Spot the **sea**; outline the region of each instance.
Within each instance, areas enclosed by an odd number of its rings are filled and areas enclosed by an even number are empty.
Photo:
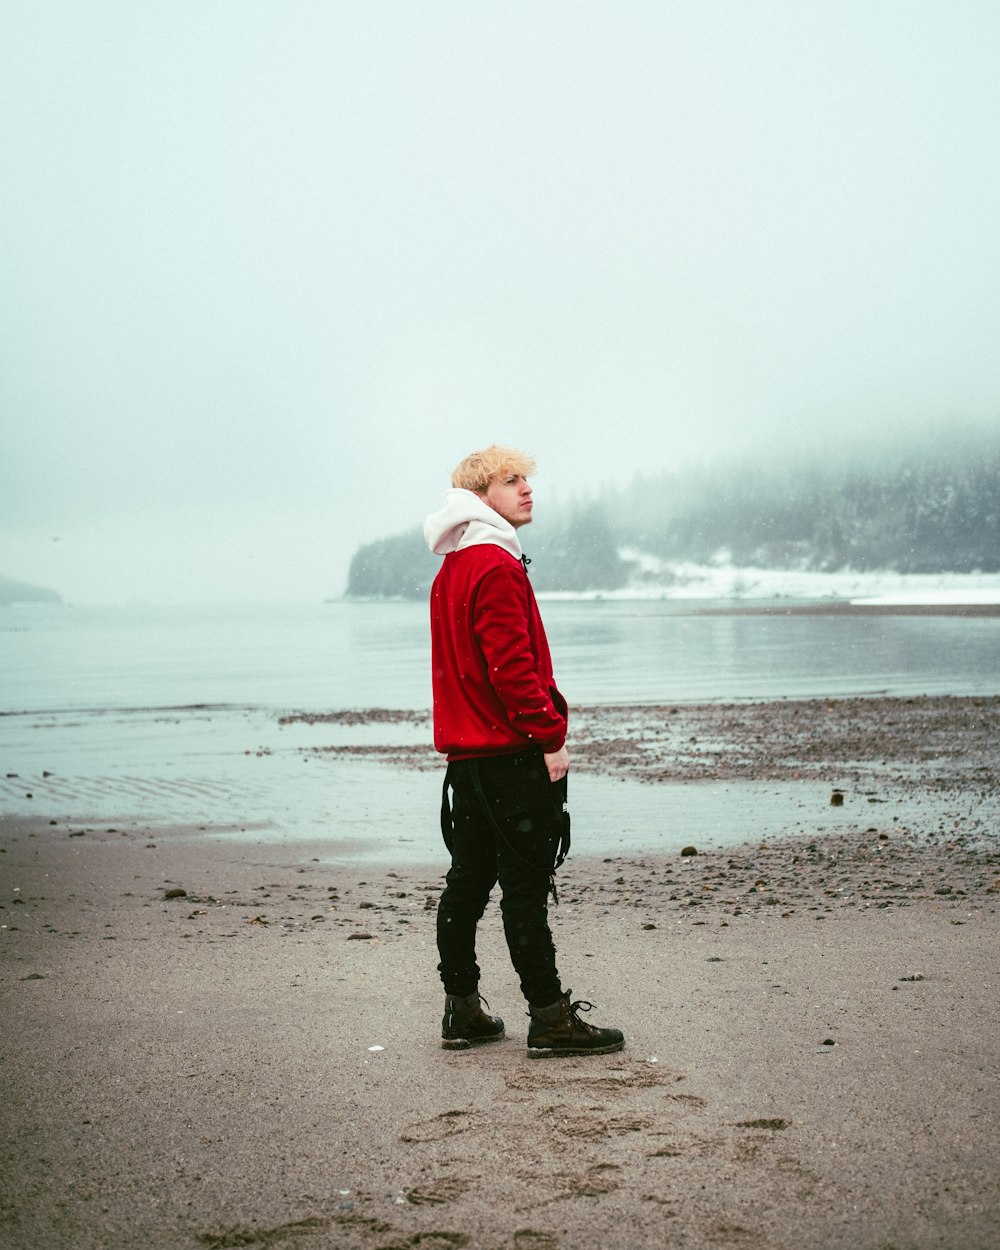
[[[441,777],[437,772],[393,769],[337,747],[426,742],[426,723],[343,726],[281,722],[286,713],[376,708],[426,710],[430,705],[427,609],[423,603],[337,601],[296,606],[210,607],[19,605],[0,610],[0,813],[33,814],[105,827],[130,820],[207,836],[276,840],[335,860],[424,860],[440,855],[436,819]],[[541,602],[559,683],[572,705],[675,704],[880,695],[1000,694],[1000,615],[766,614],[759,601],[592,598]],[[574,843],[591,853],[666,850],[693,840],[719,846],[757,837],[838,827],[871,814],[862,808],[830,809],[827,783],[651,786],[574,775]]]
[[[427,605],[413,602],[338,602],[282,607],[83,607],[23,605],[0,610],[0,711],[11,712],[182,706],[212,704],[323,711],[350,708],[428,708],[430,703]],[[1000,693],[1000,616],[760,615],[768,601],[694,600],[553,599],[542,603],[559,683],[572,703],[644,704],[869,695]]]

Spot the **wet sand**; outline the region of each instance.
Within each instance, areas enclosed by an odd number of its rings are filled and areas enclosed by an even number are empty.
[[[503,1043],[459,1053],[441,1051],[433,915],[446,864],[331,864],[326,840],[281,841],[281,828],[226,832],[169,824],[169,812],[152,810],[97,824],[56,812],[0,818],[0,992],[6,1024],[0,1095],[6,1129],[0,1155],[0,1247],[21,1248],[342,1247],[346,1250],[614,1247],[986,1247],[1000,1242],[1000,1033],[996,739],[1000,700],[928,700],[584,710],[576,717],[575,768],[657,782],[727,780],[738,797],[743,781],[804,778],[844,794],[858,817],[848,828],[686,853],[573,855],[560,872],[560,905],[552,916],[565,984],[628,1037],[622,1055],[534,1062],[525,1056],[526,1022],[494,905],[482,925],[483,990],[509,1032]],[[423,766],[418,747],[388,759]]]
[[[572,709],[570,742],[574,770],[651,782],[704,781],[797,781],[812,779],[926,792],[961,791],[1000,793],[1000,696],[898,698],[873,696],[840,699],[669,705],[585,706]],[[339,739],[334,746],[310,748],[317,753],[352,753],[402,767],[439,770],[440,759],[429,744],[429,713],[371,709],[322,714],[292,713],[281,718],[282,725],[307,724],[339,729],[383,726],[386,739],[399,727],[424,730],[418,741],[349,743]]]

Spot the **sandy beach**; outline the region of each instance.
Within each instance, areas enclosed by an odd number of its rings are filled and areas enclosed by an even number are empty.
[[[851,820],[834,831],[814,829],[689,853],[572,854],[563,869],[553,925],[565,984],[627,1036],[621,1055],[533,1062],[525,1054],[526,1021],[494,904],[481,927],[482,992],[508,1025],[504,1043],[461,1053],[441,1051],[433,917],[446,863],[443,852],[423,863],[331,863],[324,839],[287,841],[278,825],[230,837],[222,827],[174,823],[155,797],[112,821],[50,805],[0,818],[0,992],[6,1024],[0,1079],[5,1130],[0,1161],[0,1245],[6,1250],[250,1247],[562,1250],[571,1247],[976,1248],[1000,1245],[1000,1047],[996,732],[1000,699],[842,700],[833,702],[585,710],[576,718],[575,765],[580,774],[625,777],[652,797],[665,778],[726,783],[734,811],[761,778],[823,785],[824,804],[842,794]],[[382,713],[384,782],[433,763],[423,746],[394,747],[392,714]]]

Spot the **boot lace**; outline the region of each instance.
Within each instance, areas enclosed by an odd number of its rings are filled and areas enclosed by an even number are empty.
[[[588,1001],[584,1000],[576,1000],[569,1003],[569,1011],[575,1025],[586,1033],[596,1035],[602,1031],[596,1026],[591,1024],[587,1020],[582,1020],[578,1014],[579,1011],[589,1012],[594,1009],[594,1005]],[[567,994],[568,998],[571,991]]]

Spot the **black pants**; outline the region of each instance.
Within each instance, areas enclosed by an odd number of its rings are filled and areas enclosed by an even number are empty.
[[[441,823],[453,858],[437,913],[438,967],[446,993],[465,997],[477,991],[480,973],[476,958],[476,929],[494,885],[499,881],[504,928],[510,955],[526,1000],[533,1005],[551,1005],[563,993],[556,968],[555,949],[547,919],[547,901],[559,850],[568,846],[569,819],[565,807],[566,779],[551,783],[541,750],[534,748],[512,755],[461,761],[450,764],[445,785],[454,791],[450,819],[444,809]]]

